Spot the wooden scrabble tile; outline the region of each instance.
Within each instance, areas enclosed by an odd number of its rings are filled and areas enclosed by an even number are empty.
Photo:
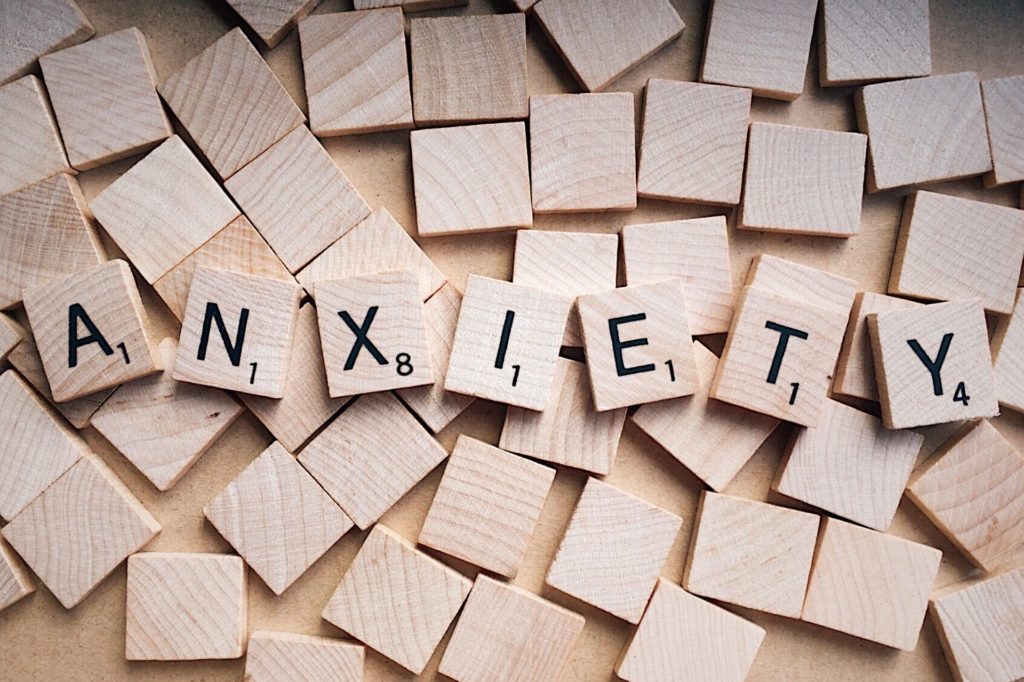
[[[1024,543],[1024,458],[986,419],[962,427],[923,465],[916,470],[907,488],[907,495],[952,542],[976,565],[984,571],[991,572],[1008,564]]]
[[[508,407],[499,443],[504,449],[534,458],[580,469],[599,475],[609,474],[617,452],[626,414],[626,408],[608,410],[600,413],[595,411],[586,368],[582,363],[559,357],[554,372],[554,390],[551,401],[543,411],[537,411],[514,407]]]
[[[526,118],[528,114],[525,16],[519,13],[493,15],[470,15],[416,19],[410,21],[410,58],[412,66],[412,93],[414,116],[417,125]]]
[[[427,343],[423,308],[417,271],[408,269],[318,282],[315,287],[319,326],[330,396],[336,397],[433,384],[435,379]]]
[[[824,403],[847,321],[846,313],[835,308],[824,308],[756,287],[747,286],[742,291],[722,355],[710,391],[711,398],[805,426],[817,426],[823,412]]]
[[[84,456],[1,530],[3,536],[65,608],[71,609],[84,599],[131,554],[137,551],[160,532],[161,526],[116,476],[97,456],[90,454]]]
[[[553,380],[553,374],[572,298],[470,274],[457,325],[445,381],[447,390],[534,410],[543,410],[549,403]]]
[[[288,378],[296,318],[302,289],[297,284],[251,275],[200,267],[194,272],[180,338],[173,379],[273,398],[283,397]]]
[[[859,133],[840,132],[758,122],[751,125],[739,228],[763,231],[837,237],[849,237],[859,233],[867,136]]]
[[[594,478],[589,477],[546,578],[548,585],[634,624],[639,622],[682,523],[680,518],[622,490]]]
[[[859,130],[870,137],[866,188],[871,192],[908,185],[913,185],[984,174],[992,168],[979,82],[976,73],[965,72],[867,85],[857,92],[855,98]]]
[[[694,394],[701,387],[691,343],[692,339],[684,299],[684,283],[677,278],[649,284],[628,286],[603,293],[579,297],[577,301],[595,407],[597,412]]]
[[[1024,123],[1024,74],[1005,78],[991,79],[982,82],[981,86],[988,134],[993,162],[993,171],[985,176],[985,186],[990,186],[1024,180],[1024,143],[1020,138],[1019,131]]]
[[[10,353],[21,343],[27,333],[14,319],[7,315],[0,313],[0,361],[5,360]]]
[[[251,634],[248,643],[244,675],[246,680],[253,682],[303,682],[308,679],[335,680],[339,682],[362,682],[365,663],[365,646],[335,638],[278,632],[258,631]]]
[[[280,595],[353,526],[352,522],[303,468],[280,444],[275,442],[266,449],[205,507],[203,514],[276,595]]]
[[[419,535],[418,543],[471,563],[496,574],[512,578],[517,574],[555,475],[554,470],[465,435],[459,435]]]
[[[35,591],[35,586],[28,571],[7,543],[0,536],[0,612]]]
[[[61,402],[79,397],[157,372],[160,368],[156,345],[149,339],[147,315],[128,264],[121,260],[114,260],[25,291],[25,309],[34,333],[38,350],[54,400]]]
[[[349,633],[383,655],[414,673],[420,673],[458,612],[471,588],[471,582],[451,568],[419,551],[388,528],[378,523],[370,533],[323,612],[324,619]]]
[[[159,92],[222,179],[227,179],[305,121],[305,117],[270,68],[239,28],[234,28],[187,63],[159,86]]]
[[[654,223],[626,225],[622,230],[624,265],[627,284],[631,286],[652,283],[671,278],[682,279],[687,312],[692,333],[696,335],[727,332],[733,314],[733,287],[726,219],[723,215],[710,217]]]
[[[392,393],[383,392],[362,396],[352,403],[303,449],[298,458],[301,463],[360,529],[366,529],[449,455],[446,451],[401,404]]]
[[[559,680],[585,622],[582,616],[520,588],[493,579],[481,573],[477,577],[440,664],[439,673],[460,682],[486,682],[492,680]]]
[[[107,232],[148,282],[153,283],[205,243],[238,216],[238,210],[225,193],[179,137],[172,136],[117,179],[90,202],[90,208]]]
[[[819,80],[822,87],[851,84],[868,81],[890,80],[930,75],[932,66],[931,61],[928,0],[825,0],[822,4],[820,19],[819,48]]]
[[[521,122],[418,130],[411,132],[412,165],[419,236],[433,236],[532,226],[533,220],[525,128]]]
[[[247,629],[247,574],[242,560],[236,556],[217,554],[163,553],[137,553],[128,558],[125,656],[128,661],[152,660],[161,661],[240,658],[244,653]]]
[[[602,91],[615,79],[648,58],[683,32],[685,25],[668,0],[637,0],[631,3],[622,3],[615,0],[542,0],[532,7],[544,30],[566,62],[573,75],[586,90],[593,92]]]
[[[894,536],[881,533],[825,516],[801,618],[805,621],[891,647],[908,651],[915,650],[930,594],[942,557],[940,550]]]
[[[5,150],[5,162],[0,170],[0,197],[62,172],[74,172],[69,166],[62,141],[59,135],[55,118],[40,81],[36,76],[29,76],[0,87],[0,113],[6,123],[0,133],[0,144]]]
[[[779,425],[779,419],[722,402],[709,399],[709,390],[720,359],[699,342],[693,342],[693,348],[702,389],[692,396],[642,405],[630,418],[636,425],[713,490],[722,491]]]
[[[700,78],[704,82],[752,88],[754,96],[791,101],[799,97],[803,90],[817,5],[816,0],[785,0],[781,3],[770,0],[716,0],[710,14]]]
[[[1009,316],[1004,316],[997,325],[992,341],[992,351],[995,380],[996,396],[1000,405],[1019,412],[1024,411],[1024,307],[1021,303],[1023,290],[1018,289],[1013,313]]]
[[[909,428],[998,415],[998,411],[984,313],[978,301],[954,301],[874,314],[867,317],[884,424],[891,429]]]
[[[305,17],[319,4],[320,0],[275,0],[269,3],[262,0],[228,0],[228,3],[259,38],[265,47],[272,49]]]
[[[360,10],[399,6],[406,12],[410,12],[450,7],[461,6],[468,4],[468,0],[354,0],[354,5],[356,10]]]
[[[314,136],[303,126],[299,126],[227,180],[225,187],[290,271],[296,272],[336,240],[369,215],[370,210],[364,199]]]
[[[305,84],[309,107],[310,129],[319,137],[409,128],[413,127],[413,118],[405,34],[405,24],[401,8],[396,8],[316,15],[303,20],[299,27]]]
[[[5,246],[0,252],[0,309],[8,309],[21,302],[23,291],[97,264],[105,259],[96,229],[88,216],[88,209],[77,182],[71,175],[61,174],[0,198],[0,240]]]
[[[828,400],[822,420],[817,427],[796,430],[792,436],[772,489],[785,495],[881,532],[888,531],[925,437],[912,431],[894,431],[885,429],[879,419],[838,402]]]
[[[858,290],[858,283],[854,280],[825,271],[767,254],[758,254],[752,261],[746,281],[746,285],[773,292],[779,295],[798,299],[815,306],[836,309],[847,317]]]
[[[114,392],[92,416],[91,424],[161,491],[169,490],[245,410],[228,394],[220,390],[194,384],[180,383],[172,378],[177,348],[177,341],[169,337],[161,342],[158,351],[162,373],[124,384]]]
[[[33,68],[39,56],[85,41],[95,33],[94,28],[73,0],[37,0],[32,2],[12,2],[0,4],[0,84],[28,74]]]
[[[889,293],[932,300],[979,299],[986,310],[1006,314],[1012,313],[1024,250],[1024,211],[935,193],[919,191],[909,197],[905,207],[899,238],[895,249],[889,283]]]
[[[600,94],[576,94],[536,95],[530,98],[530,155],[533,210],[537,213],[549,213],[635,209],[637,204],[635,131],[634,126],[634,98],[632,93],[604,93]]]
[[[640,197],[689,202],[734,205],[740,202],[751,104],[751,90],[743,88],[655,79],[650,79],[646,85],[637,190]]]
[[[173,133],[156,91],[156,77],[145,36],[137,29],[132,27],[41,57],[40,64],[70,163],[77,170],[85,170],[148,150]]]
[[[644,616],[626,648],[616,670],[618,676],[631,682],[677,679],[711,679],[723,682],[741,682],[746,678],[766,633],[763,628],[722,608],[688,593],[680,587],[660,577]]]

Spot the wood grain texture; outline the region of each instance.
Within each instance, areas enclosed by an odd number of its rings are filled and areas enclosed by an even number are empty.
[[[227,0],[228,3],[259,38],[263,45],[270,49],[274,48],[295,26],[319,4],[320,0]]]
[[[851,84],[870,81],[890,80],[930,75],[932,69],[930,43],[929,0],[824,0],[819,17],[819,81],[822,87]]]
[[[993,335],[991,347],[995,379],[996,396],[1000,405],[1019,412],[1024,412],[1024,307],[1021,303],[1022,290],[1018,288],[1013,314],[1003,317],[999,322]]]
[[[410,12],[441,8],[463,6],[468,4],[468,0],[354,0],[354,5],[356,10],[361,10],[388,7],[400,7],[406,12]]]
[[[25,331],[20,324],[8,315],[0,313],[0,361],[6,360],[9,354],[22,342],[26,335]]]
[[[379,523],[370,533],[323,611],[322,617],[413,673],[420,673],[458,612],[471,589],[471,582],[457,572],[414,548],[411,544]]]
[[[993,163],[993,171],[984,178],[986,187],[1024,180],[1024,137],[1020,132],[1024,124],[1024,74],[1010,77],[985,80],[981,84],[986,123]]]
[[[52,108],[44,93],[42,84],[37,76],[29,76],[0,87],[0,112],[5,122],[0,134],[0,144],[5,150],[5,161],[0,171],[0,196],[19,190],[61,172],[74,172],[69,165]]]
[[[333,680],[337,682],[362,682],[365,664],[365,647],[355,643],[334,638],[278,632],[258,631],[251,634],[248,642],[244,678],[248,682],[306,682],[310,680]]]
[[[39,0],[32,2],[7,2],[0,5],[0,84],[28,74],[34,67],[37,59],[44,54],[83,42],[93,36],[95,31],[92,25],[73,0]]]
[[[877,401],[879,397],[874,364],[867,324],[867,315],[894,310],[900,310],[917,307],[920,303],[899,298],[871,292],[860,292],[856,295],[850,314],[832,385],[832,393]]]
[[[242,560],[235,556],[215,554],[160,553],[137,553],[128,558],[125,658],[129,660],[172,661],[238,658],[244,654],[247,630],[247,574]]]
[[[824,308],[836,309],[846,316],[850,310],[859,287],[858,283],[852,279],[765,253],[754,256],[747,275],[746,284],[784,296],[801,300],[808,304]]]
[[[594,478],[588,478],[553,561],[548,570],[546,584],[633,624],[639,622],[682,523],[680,518],[622,490]]]
[[[352,522],[303,468],[279,443],[274,442],[204,507],[204,515],[275,594],[280,595],[352,527]]]
[[[35,587],[29,572],[7,543],[0,536],[0,612],[34,592]]]

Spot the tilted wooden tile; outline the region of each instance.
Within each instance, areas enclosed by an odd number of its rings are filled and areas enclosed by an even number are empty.
[[[840,132],[758,122],[751,125],[739,228],[763,231],[837,237],[849,237],[859,233],[867,140],[867,136],[859,133]]]
[[[410,12],[450,7],[461,6],[468,4],[468,0],[354,0],[354,5],[356,10],[361,10],[388,7],[394,7],[399,6],[407,12]]]
[[[995,391],[984,313],[977,300],[935,304],[869,315],[867,319],[884,423],[890,429],[908,428],[994,416],[999,412]]]
[[[0,536],[0,612],[27,596],[35,591],[35,586],[28,571],[7,543]]]
[[[928,0],[826,0],[822,3],[819,38],[819,82],[823,87],[871,81],[900,79],[930,75],[932,67],[931,61]]]
[[[132,27],[41,57],[40,64],[70,164],[78,170],[85,170],[148,150],[172,134],[171,127],[155,89],[156,77],[145,36],[137,29]]]
[[[251,634],[248,642],[244,678],[251,682],[305,682],[312,679],[333,680],[340,682],[362,682],[365,663],[365,647],[356,643],[335,638],[278,632],[258,631]]]
[[[149,283],[153,283],[204,244],[238,216],[238,209],[179,137],[172,136],[112,183],[90,202],[90,208],[107,232]]]
[[[981,87],[986,119],[986,123],[993,163],[993,171],[984,178],[986,186],[990,186],[1024,180],[1024,143],[1020,138],[1019,132],[1024,122],[1024,74],[1005,78],[991,79],[982,82]]]
[[[533,220],[525,128],[521,122],[419,130],[411,132],[412,165],[418,230],[419,236],[434,236],[532,226]]]
[[[283,397],[288,378],[301,290],[297,284],[251,275],[200,267],[194,272],[181,333],[173,377],[178,380],[273,398]]]
[[[795,430],[772,488],[780,493],[881,532],[888,531],[925,437],[912,431],[894,431],[885,429],[878,418],[829,399],[822,420],[817,427]]]
[[[723,682],[741,682],[746,678],[766,633],[763,628],[722,608],[691,594],[669,581],[659,577],[657,586],[642,620],[626,648],[616,670],[618,676],[630,682],[652,682],[656,680],[711,679]]]
[[[238,658],[244,655],[247,631],[247,574],[242,560],[236,556],[217,554],[164,553],[137,553],[128,558],[125,656],[128,661],[171,661]]]
[[[158,351],[162,373],[124,384],[114,392],[92,416],[91,424],[161,491],[169,490],[245,410],[228,394],[218,389],[178,382],[172,378],[178,342],[168,337],[160,343]]]
[[[500,575],[512,578],[517,574],[555,475],[555,470],[461,434],[445,467],[444,473],[418,537],[418,543],[471,563]]]
[[[304,123],[305,117],[269,67],[239,28],[234,28],[186,64],[159,87],[159,92],[222,179],[228,178],[291,131]]]
[[[589,477],[546,578],[548,585],[634,624],[639,622],[682,523],[680,518],[622,490],[594,478]]]
[[[366,529],[375,522],[405,494],[448,456],[447,451],[424,429],[410,412],[389,392],[364,395],[354,401],[302,450],[298,458],[302,464],[360,529]]]
[[[530,155],[533,210],[537,213],[549,213],[635,209],[637,204],[635,131],[634,126],[634,98],[632,93],[536,95],[530,98]]]
[[[319,137],[409,128],[413,127],[413,118],[403,16],[400,8],[323,14],[306,18],[298,25],[311,131]]]
[[[27,76],[19,80],[0,87],[0,113],[6,123],[0,133],[0,145],[5,151],[5,161],[0,171],[0,196],[19,190],[61,172],[74,172],[69,166],[62,141],[59,135],[55,118],[40,81],[36,76]]]
[[[270,445],[204,508],[204,515],[275,594],[280,595],[353,526],[352,522],[303,468],[278,442]]]
[[[879,397],[874,364],[867,324],[867,315],[894,310],[901,310],[920,306],[920,303],[890,296],[869,292],[859,292],[856,296],[850,315],[832,386],[832,393],[877,401]]]
[[[814,306],[836,309],[847,317],[858,290],[858,285],[856,281],[830,272],[783,259],[769,254],[760,254],[753,259],[747,275],[746,285],[769,291],[779,295],[797,299]]]
[[[227,180],[225,187],[291,272],[297,272],[336,240],[369,215],[370,209],[363,198],[327,152],[305,126],[299,126]]]
[[[12,2],[0,4],[0,83],[4,83],[29,73],[41,55],[85,41],[95,33],[94,28],[73,0],[38,0],[33,2]]]
[[[447,390],[534,410],[542,410],[549,404],[553,381],[553,374],[572,298],[470,274],[456,329],[445,382]]]
[[[91,454],[83,457],[2,529],[3,536],[66,609],[71,609],[84,599],[130,555],[148,543],[161,529],[159,522],[151,515],[116,476],[97,456]]]
[[[573,75],[586,90],[593,92],[601,91],[614,80],[652,55],[683,32],[685,25],[676,11],[667,0],[636,0],[630,3],[622,3],[615,0],[542,0],[532,7],[544,30],[562,56]]]
[[[528,114],[525,16],[518,13],[493,15],[471,15],[415,19],[410,21],[410,58],[412,66],[412,93],[414,116],[417,125],[526,118]]]
[[[378,524],[370,533],[323,612],[323,618],[357,638],[373,649],[414,673],[421,672],[471,590],[471,582],[451,568],[419,551],[388,528]]]
[[[14,319],[7,315],[0,313],[0,361],[5,360],[12,351],[22,342],[26,335],[25,330]]]
[[[269,2],[262,0],[227,0],[229,4],[258,37],[267,48],[274,48],[295,26],[319,4],[320,0],[276,0]]]
[[[477,577],[440,664],[439,673],[460,682],[488,682],[492,680],[561,680],[562,673],[585,622],[582,616],[520,588],[495,580],[481,573]]]
[[[928,601],[942,557],[940,550],[898,537],[881,533],[825,516],[801,618],[805,621],[895,648],[910,651],[916,648]]]
[[[1018,289],[1013,313],[1009,316],[1004,316],[997,325],[992,341],[992,352],[994,369],[996,396],[1000,405],[1019,412],[1024,412],[1024,307],[1021,303],[1023,289]],[[11,355],[17,354],[17,349]]]

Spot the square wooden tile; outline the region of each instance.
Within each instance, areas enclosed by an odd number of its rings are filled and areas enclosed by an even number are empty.
[[[0,612],[34,592],[35,586],[28,571],[7,543],[0,536]]]
[[[335,638],[278,632],[258,631],[251,634],[248,642],[244,676],[252,682],[301,682],[308,677],[341,682],[362,682],[365,664],[365,647],[356,643]]]
[[[930,75],[932,68],[931,61],[928,0],[826,0],[822,3],[819,38],[819,82],[824,87],[870,81],[891,80]]]
[[[1005,78],[991,79],[982,82],[981,86],[988,134],[993,162],[993,171],[984,178],[986,186],[990,186],[1024,180],[1024,144],[1019,137],[1019,131],[1024,122],[1024,76],[1019,75]]]
[[[319,4],[320,0],[282,0],[267,4],[261,0],[227,0],[228,3],[258,37],[265,47],[272,49],[313,9]]]
[[[1023,289],[1018,289],[1013,313],[1008,316],[1003,316],[998,323],[991,343],[995,380],[996,397],[1000,405],[1019,412],[1024,411],[1024,307],[1021,303]]]
[[[769,291],[779,295],[800,300],[808,304],[824,308],[833,308],[847,317],[859,288],[858,282],[831,272],[766,254],[759,254],[753,259],[747,275],[746,285]]]
[[[356,10],[361,10],[388,7],[400,7],[406,12],[413,12],[426,10],[460,6],[464,6],[468,4],[468,0],[354,0],[353,4]]]
[[[0,87],[0,113],[6,123],[0,133],[0,145],[5,151],[5,161],[0,171],[0,196],[19,190],[61,172],[74,172],[69,165],[53,112],[44,92],[42,84],[37,76],[28,76]]]
[[[8,356],[23,340],[27,334],[20,324],[11,317],[7,315],[0,313],[0,361],[6,360]]]
[[[39,56],[87,40],[95,33],[92,25],[73,0],[40,0],[29,3],[11,2],[0,5],[0,42],[6,46],[0,58],[0,84],[27,74],[32,70]]]

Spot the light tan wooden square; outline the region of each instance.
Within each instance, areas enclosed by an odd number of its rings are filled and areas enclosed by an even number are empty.
[[[867,315],[894,310],[901,310],[921,306],[916,302],[872,292],[861,292],[856,295],[850,315],[832,386],[832,393],[877,401],[879,397],[874,364],[868,330]]]
[[[1024,307],[1021,303],[1022,290],[1018,288],[1013,313],[1009,316],[1002,317],[997,325],[991,344],[995,379],[996,395],[1000,405],[1019,412],[1024,411]]]
[[[43,90],[42,84],[36,76],[29,76],[0,87],[0,114],[6,123],[0,131],[0,145],[5,151],[5,159],[0,171],[0,196],[19,190],[61,172],[74,172],[69,165],[53,112]]]
[[[268,3],[263,0],[227,0],[228,3],[257,36],[268,49],[272,49],[313,9],[319,4],[320,0],[277,0]]]
[[[362,682],[365,664],[365,646],[335,638],[278,632],[258,631],[251,634],[248,643],[245,667],[245,679],[251,682],[305,682],[310,679],[344,682]]]
[[[759,254],[753,258],[746,280],[746,285],[773,292],[779,295],[797,299],[805,303],[819,307],[836,309],[846,316],[849,312],[858,290],[858,283],[851,279],[823,270],[780,258],[769,254]]]
[[[8,315],[0,313],[0,361],[7,359],[8,355],[21,343],[27,334],[20,324]]]
[[[27,74],[32,70],[39,56],[86,40],[94,34],[94,28],[73,0],[37,0],[33,2],[12,2],[0,4],[0,41],[5,47],[0,56],[0,84]]]
[[[0,612],[7,608],[35,591],[35,586],[27,569],[6,542],[0,536]]]
[[[823,0],[821,11],[819,40],[819,83],[824,87],[869,81],[890,80],[930,75],[932,68],[931,61],[928,0]]]
[[[354,6],[356,10],[361,10],[388,7],[400,7],[406,12],[412,12],[450,7],[463,6],[468,4],[468,0],[354,0]]]
[[[1024,74],[1005,78],[991,79],[982,82],[981,86],[988,134],[993,162],[993,171],[984,178],[986,186],[990,186],[1024,180],[1024,146],[1019,133],[1024,123]]]

